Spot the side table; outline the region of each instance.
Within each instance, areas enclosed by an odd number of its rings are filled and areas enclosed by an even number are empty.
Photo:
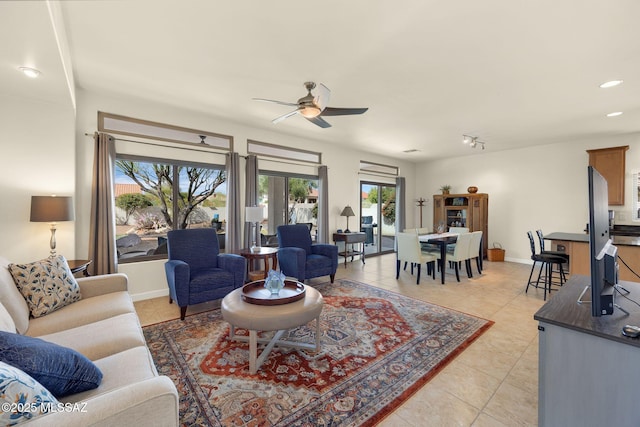
[[[276,270],[277,268],[277,248],[271,247],[260,247],[253,253],[250,248],[245,248],[234,251],[234,253],[242,256],[248,260],[247,264],[248,268],[247,275],[248,281],[252,281],[267,278],[268,271],[271,269]],[[264,260],[264,270],[255,270],[254,260]]]
[[[352,262],[355,255],[360,255],[362,263],[365,264],[365,249],[366,233],[362,232],[352,232],[348,233],[333,233],[333,239],[334,243],[340,242],[344,242],[344,251],[337,254],[344,257],[344,265],[346,269],[347,258],[350,257]],[[359,244],[361,250],[355,249],[354,244]],[[349,249],[348,245],[352,245]]]
[[[68,264],[72,274],[82,272],[85,277],[89,277],[90,275],[87,270],[89,265],[92,263],[92,260],[68,260],[67,262]]]

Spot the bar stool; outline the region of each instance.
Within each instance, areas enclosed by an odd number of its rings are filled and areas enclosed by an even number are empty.
[[[534,261],[532,267],[525,292],[527,294],[530,284],[537,288],[539,287],[539,282],[542,277],[542,270],[545,269],[544,284],[544,300],[546,301],[547,290],[550,294],[553,281],[554,265],[558,267],[557,271],[559,275],[559,283],[554,283],[562,286],[566,280],[566,276],[564,270],[563,265],[567,263],[567,259],[561,256],[549,254],[536,253],[534,237],[531,231],[527,231],[527,235],[530,241],[531,253],[532,253],[531,258]],[[534,285],[531,280],[537,262],[541,263],[539,274],[537,279]]]
[[[543,233],[541,229],[537,229],[536,232],[539,240],[540,248],[540,254],[547,255],[553,255],[560,256],[564,258],[568,261],[569,261],[569,255],[565,252],[561,251],[557,251],[545,250],[545,245]]]

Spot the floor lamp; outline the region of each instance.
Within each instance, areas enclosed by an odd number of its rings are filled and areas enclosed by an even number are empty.
[[[258,223],[262,221],[264,217],[263,214],[263,208],[258,206],[250,207],[249,206],[245,208],[245,221],[251,223],[251,233],[252,239],[251,252],[257,252],[261,249],[256,245],[256,237],[258,228]],[[255,229],[253,228],[255,225]]]
[[[61,197],[53,196],[32,196],[31,201],[31,205],[30,222],[49,222],[51,225],[50,252],[50,257],[56,257],[56,240],[55,236],[56,230],[56,223],[62,221],[70,221],[74,220],[74,213],[72,197],[65,196]]]

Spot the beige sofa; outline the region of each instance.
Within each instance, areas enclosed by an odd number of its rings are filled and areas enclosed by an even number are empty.
[[[177,426],[179,416],[177,391],[171,379],[158,374],[147,346],[130,296],[127,291],[127,275],[115,274],[77,279],[83,299],[39,318],[30,318],[28,306],[16,286],[8,269],[8,260],[0,258],[0,330],[36,337],[76,350],[95,363],[104,376],[98,388],[61,398],[59,402],[70,403],[83,402],[84,412],[54,412],[35,417],[25,424],[47,426],[130,425]]]

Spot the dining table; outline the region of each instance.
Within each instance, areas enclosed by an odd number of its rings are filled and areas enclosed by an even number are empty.
[[[446,233],[436,233],[419,235],[419,241],[422,243],[437,244],[440,250],[440,264],[441,284],[445,284],[445,273],[446,259],[447,245],[456,243],[459,233],[444,232]]]

